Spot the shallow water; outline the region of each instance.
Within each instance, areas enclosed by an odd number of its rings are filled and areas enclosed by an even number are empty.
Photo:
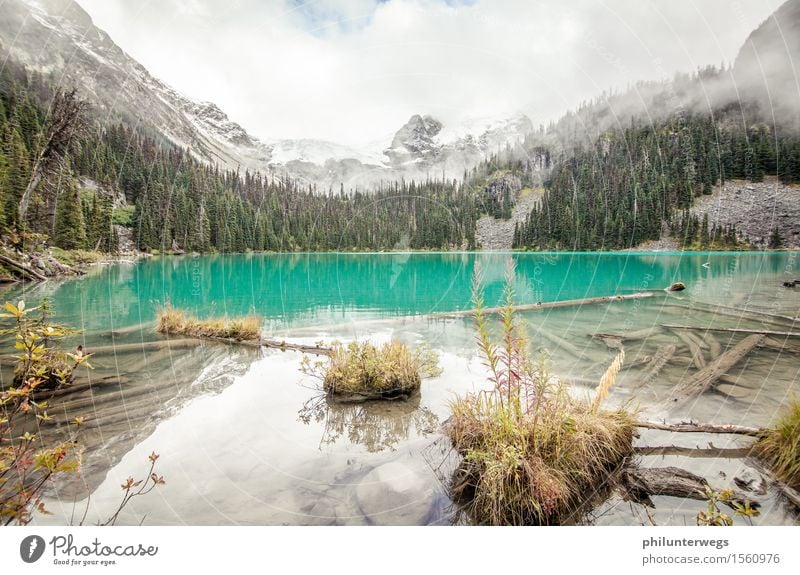
[[[453,397],[487,386],[470,319],[427,314],[469,309],[472,268],[480,261],[489,306],[499,299],[507,262],[513,256],[517,265],[515,288],[521,304],[655,290],[656,298],[524,312],[531,347],[548,355],[552,371],[571,383],[574,394],[589,394],[617,352],[615,339],[592,334],[625,334],[656,326],[648,337],[625,343],[627,364],[608,402],[631,402],[649,418],[768,425],[800,385],[800,361],[795,353],[758,347],[733,369],[716,389],[679,408],[667,401],[677,382],[697,371],[679,331],[656,327],[663,323],[700,327],[800,331],[785,320],[773,323],[711,304],[793,317],[800,313],[800,289],[782,288],[781,281],[800,276],[800,253],[606,254],[447,254],[323,254],[174,257],[104,267],[82,279],[36,286],[23,294],[29,305],[49,296],[61,321],[86,329],[82,340],[88,350],[107,348],[95,356],[92,380],[110,376],[114,381],[54,402],[50,410],[61,426],[43,432],[59,434],[73,416],[87,413],[90,419],[78,436],[88,449],[83,478],[62,482],[48,503],[55,515],[36,519],[41,523],[67,523],[76,507],[81,516],[90,492],[89,523],[109,515],[122,494],[119,485],[130,475],[143,475],[150,451],[159,452],[158,471],[168,483],[125,509],[118,523],[177,524],[443,524],[462,521],[443,487],[454,460],[438,430]],[[167,301],[201,315],[256,313],[266,318],[266,332],[299,341],[399,338],[412,344],[426,343],[439,352],[443,375],[423,382],[421,394],[408,402],[351,406],[330,404],[320,397],[317,382],[299,372],[300,354],[193,342],[166,342],[152,331],[156,305]],[[705,476],[715,488],[726,487],[749,463],[738,458],[688,456],[672,448],[667,454],[640,456],[644,465],[675,465]],[[637,441],[638,446],[740,446],[747,439],[647,431]],[[612,497],[584,520],[600,524],[633,524],[651,521],[642,508]],[[692,524],[702,502],[655,498],[654,520],[660,524]],[[773,493],[759,498],[765,507],[755,523],[780,524],[798,522]],[[706,362],[715,343],[725,350],[746,335],[700,330]],[[648,361],[670,344],[676,346],[675,356],[655,377],[647,379]],[[685,292],[667,294],[659,290],[677,280],[688,284]],[[23,297],[18,288],[5,293],[6,300]],[[162,347],[142,349],[142,342],[159,342]]]

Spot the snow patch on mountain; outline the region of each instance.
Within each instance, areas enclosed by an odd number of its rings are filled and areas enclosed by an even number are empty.
[[[366,188],[376,183],[403,178],[410,179],[444,174],[457,177],[496,150],[521,141],[532,128],[530,121],[523,116],[506,119],[476,119],[449,125],[430,115],[415,115],[393,135],[390,141],[364,147],[353,147],[315,139],[258,139],[229,117],[214,103],[197,101],[180,93],[155,77],[114,43],[110,36],[95,26],[90,16],[73,0],[3,0],[3,17],[0,21],[0,57],[10,57],[27,68],[48,75],[66,87],[77,87],[82,96],[93,104],[102,123],[125,122],[162,136],[188,151],[199,160],[233,169],[268,171],[328,187],[341,185]]]

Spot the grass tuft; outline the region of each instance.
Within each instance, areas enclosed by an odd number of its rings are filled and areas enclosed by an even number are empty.
[[[213,318],[202,320],[181,310],[168,305],[158,310],[158,318],[157,332],[169,335],[183,335],[195,337],[207,337],[229,339],[240,341],[246,341],[259,340],[261,336],[262,321],[260,317],[253,315],[229,319],[225,318]]]
[[[391,341],[379,347],[369,342],[352,342],[346,345],[339,343],[334,344],[327,362],[312,362],[306,357],[302,368],[305,373],[322,379],[324,391],[330,396],[346,401],[363,401],[371,399],[396,399],[407,398],[420,389],[422,377],[430,377],[440,374],[437,355],[425,347],[412,351],[403,342]]]
[[[484,312],[480,275],[476,274],[474,293],[479,346],[494,385],[492,390],[471,394],[454,402],[447,432],[462,460],[451,481],[451,493],[475,523],[497,525],[554,524],[567,520],[586,502],[605,489],[608,477],[632,452],[635,419],[626,410],[600,411],[600,404],[610,390],[623,359],[620,354],[601,382],[594,403],[574,399],[559,380],[548,375],[543,362],[535,363],[528,357],[526,339],[514,313],[513,266],[506,281],[506,304],[499,314],[502,330],[501,343],[495,343],[490,336],[488,317]]]
[[[800,400],[795,399],[790,402],[788,411],[784,414],[774,427],[766,432],[757,442],[754,447],[755,454],[769,465],[776,477],[796,489],[800,489]]]

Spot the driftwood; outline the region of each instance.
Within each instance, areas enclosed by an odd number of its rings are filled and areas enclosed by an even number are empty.
[[[638,292],[633,294],[609,296],[605,296],[549,302],[538,302],[534,304],[526,304],[513,306],[514,311],[531,311],[564,307],[569,307],[605,303],[611,303],[630,300],[637,300],[655,297],[662,294],[654,292]],[[472,316],[476,310],[461,310],[463,311],[445,312],[434,314],[429,314],[423,317],[459,317]],[[494,307],[483,310],[485,314],[493,314],[502,312],[504,308],[498,307]]]
[[[751,335],[723,354],[702,370],[680,384],[672,395],[673,400],[690,398],[701,394],[710,388],[721,376],[725,374],[763,340],[764,335]]]
[[[758,436],[762,434],[764,430],[760,428],[730,424],[711,424],[688,422],[683,422],[676,424],[672,424],[650,421],[637,421],[636,426],[640,428],[678,432],[732,434],[736,434],[752,436]]]
[[[329,355],[331,352],[331,348],[322,346],[288,343],[284,341],[274,340],[261,340],[258,344],[269,348],[278,349],[285,351],[289,350],[318,355]]]
[[[658,297],[667,297],[664,291],[658,292],[639,292],[631,294],[608,296],[549,302],[538,302],[534,304],[526,304],[513,306],[513,311],[532,311],[564,307],[570,307],[594,304],[609,303]],[[396,324],[411,321],[436,321],[457,318],[472,317],[475,312],[474,308],[465,310],[414,315],[401,316],[390,318],[370,319],[353,322],[347,325],[363,325]],[[306,327],[301,330],[305,333],[316,333],[327,330],[341,328],[341,324],[325,324]],[[503,308],[495,307],[482,310],[488,314],[495,314],[501,312]],[[280,331],[276,333],[291,335],[286,331]],[[297,330],[293,330],[292,334],[297,334]]]
[[[772,335],[790,337],[800,337],[800,332],[790,332],[737,328],[717,328],[705,326],[695,326],[668,324],[660,324],[665,328],[676,330],[696,330],[703,331],[707,330],[719,332],[756,334],[761,335]]]
[[[750,447],[732,448],[718,448],[713,446],[705,447],[688,447],[682,446],[670,445],[668,446],[638,446],[634,447],[634,453],[638,455],[649,456],[665,456],[670,455],[691,457],[694,458],[708,458],[739,459],[747,457],[751,452]]]
[[[0,254],[0,262],[4,263],[22,272],[23,274],[33,278],[40,281],[46,281],[47,277],[33,269],[4,255]]]
[[[706,363],[702,353],[702,351],[695,341],[686,334],[675,331],[676,335],[687,345],[690,351],[693,364],[694,364],[697,369],[701,370],[706,367]]]
[[[628,497],[637,502],[648,506],[655,507],[650,497],[658,495],[703,500],[708,500],[706,489],[710,487],[707,480],[686,470],[674,467],[654,468],[640,468],[628,467],[623,471],[621,480],[623,489]],[[719,501],[734,509],[734,504],[745,506],[749,504],[750,508],[758,508],[760,504],[743,493],[733,490],[733,496],[728,501]]]
[[[645,373],[637,386],[637,388],[644,386],[655,378],[663,368],[673,357],[676,351],[676,346],[672,344],[668,344],[659,348],[654,356],[646,373]]]

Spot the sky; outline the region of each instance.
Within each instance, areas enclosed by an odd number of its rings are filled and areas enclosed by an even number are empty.
[[[782,3],[778,0],[138,0],[76,0],[119,46],[156,76],[188,96],[216,103],[234,120],[261,139],[316,138],[357,146],[387,139],[414,114],[430,114],[448,125],[479,117],[501,118],[524,112],[536,125],[546,123],[605,91],[621,90],[640,80],[658,80],[708,64],[731,62],[747,36]]]

